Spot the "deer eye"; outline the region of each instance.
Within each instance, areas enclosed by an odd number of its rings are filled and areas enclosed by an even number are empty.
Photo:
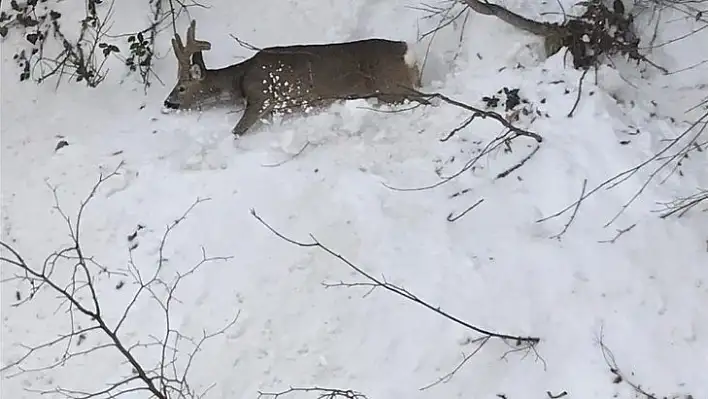
[[[180,86],[178,89],[179,92],[183,92],[187,89],[183,86]]]

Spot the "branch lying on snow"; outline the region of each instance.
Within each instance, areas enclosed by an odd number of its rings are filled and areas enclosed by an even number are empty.
[[[500,123],[508,132],[513,134],[508,137],[509,141],[522,136],[534,139],[538,143],[543,142],[543,137],[538,134],[515,126],[500,114],[498,112],[483,110],[468,104],[451,98],[439,92],[428,93],[419,91],[411,88],[405,88],[411,92],[410,99],[420,103],[429,105],[433,99],[438,99],[446,103],[473,113],[465,122],[450,132],[439,141],[445,142],[454,136],[454,135],[468,126],[477,118],[484,119],[490,118]],[[376,93],[370,97],[379,97],[383,93]]]
[[[452,212],[448,215],[447,220],[449,222],[454,222],[460,219],[466,215],[469,212],[474,209],[481,204],[485,200],[482,198],[476,202],[463,211],[456,215]]]
[[[368,281],[353,283],[324,283],[325,287],[369,287],[369,293],[378,287],[425,308],[450,321],[483,336],[473,341],[479,345],[471,354],[466,356],[458,367],[446,377],[442,377],[438,382],[443,382],[447,380],[470,358],[475,354],[492,338],[497,338],[514,347],[513,351],[535,351],[535,346],[540,342],[540,338],[529,336],[521,336],[499,333],[475,326],[443,310],[438,306],[432,305],[404,288],[389,282],[385,278],[379,279],[366,272],[361,268],[317,240],[314,236],[310,234],[311,242],[298,241],[288,237],[278,231],[267,223],[256,213],[255,209],[251,209],[252,216],[277,237],[295,246],[306,248],[317,248],[340,261],[366,279]]]
[[[510,132],[514,133],[514,135],[511,139],[521,136],[525,136],[533,139],[539,143],[543,142],[543,138],[539,134],[531,132],[527,130],[516,127],[497,112],[483,110],[465,103],[455,100],[440,93],[427,93],[411,90],[417,95],[427,100],[436,99],[436,98],[456,107],[464,109],[473,113],[473,115],[466,120],[462,128],[456,128],[440,141],[446,141],[456,134],[458,131],[467,126],[476,118],[484,119],[489,118],[493,119],[498,122]]]
[[[185,273],[179,274],[169,282],[159,278],[164,260],[163,252],[171,232],[178,224],[183,222],[191,210],[205,199],[199,199],[180,217],[168,226],[160,242],[159,259],[152,275],[145,277],[131,259],[127,271],[112,271],[98,263],[84,252],[80,239],[82,231],[82,217],[88,205],[95,197],[100,187],[111,178],[119,174],[122,163],[111,173],[101,176],[81,205],[73,222],[60,206],[56,189],[54,187],[55,208],[64,220],[67,226],[71,243],[48,256],[39,268],[31,267],[15,248],[1,240],[0,246],[6,254],[0,255],[0,262],[16,267],[20,272],[6,281],[19,281],[29,284],[29,294],[18,306],[34,299],[40,291],[45,290],[57,295],[60,300],[59,309],[65,308],[70,322],[70,331],[44,343],[30,346],[23,345],[25,353],[5,366],[0,371],[17,370],[10,378],[23,374],[50,370],[64,366],[75,359],[88,356],[107,349],[117,352],[130,367],[132,371],[118,381],[109,383],[105,388],[97,388],[85,391],[81,389],[58,387],[48,390],[32,390],[37,393],[58,395],[73,399],[116,398],[136,392],[146,392],[149,396],[159,399],[200,397],[204,393],[197,393],[187,381],[190,368],[197,353],[206,341],[215,336],[223,333],[237,321],[238,313],[224,328],[212,333],[204,332],[201,338],[196,340],[184,335],[172,327],[171,310],[177,300],[175,293],[183,279],[197,272],[200,267],[211,262],[228,260],[228,257],[207,257],[202,248],[202,259]],[[156,303],[163,312],[165,327],[163,338],[150,336],[148,342],[128,343],[121,330],[131,311],[143,295]],[[115,325],[108,325],[113,315],[106,314],[99,296],[99,276],[104,274],[118,274],[132,277],[137,287]],[[61,349],[62,353],[56,361],[43,367],[29,368],[24,365],[32,357],[50,349]],[[160,354],[154,366],[147,366],[136,351],[156,347]],[[72,349],[81,346],[90,334],[98,334],[106,343],[96,343],[85,349]],[[181,346],[186,343],[191,347],[182,370],[177,366]],[[66,282],[55,271],[60,270],[63,262],[69,262],[71,268]],[[122,280],[114,289],[122,289],[126,285]],[[77,327],[85,322],[91,327]]]
[[[334,399],[338,398],[357,399],[367,399],[366,395],[354,390],[345,390],[332,388],[312,387],[303,387],[299,388],[291,387],[289,389],[278,392],[267,392],[259,391],[259,398],[264,397],[269,397],[274,399],[294,393],[303,392],[307,393],[312,392],[316,392],[318,395],[318,399]]]
[[[472,112],[472,115],[442,138],[441,141],[445,142],[472,123],[477,118],[485,119],[489,118],[498,122],[504,127],[504,131],[492,140],[478,153],[465,163],[465,165],[456,172],[449,176],[443,177],[437,182],[429,185],[409,188],[394,187],[382,182],[385,187],[397,191],[418,191],[432,189],[440,186],[453,180],[472,168],[473,168],[480,159],[503,146],[520,137],[527,137],[532,139],[539,144],[543,142],[543,137],[536,133],[515,126],[500,114],[493,111],[487,111],[453,99],[440,93],[426,93],[410,89],[414,96],[422,98],[427,101],[437,99],[454,106]],[[538,150],[538,145],[531,153],[518,164],[510,169],[498,174],[496,178],[501,178],[505,177],[525,164]]]
[[[536,145],[532,151],[528,155],[523,158],[517,163],[511,167],[504,171],[498,174],[495,179],[499,179],[507,177],[510,174],[517,170],[523,166],[537,153],[540,148],[540,145]]]

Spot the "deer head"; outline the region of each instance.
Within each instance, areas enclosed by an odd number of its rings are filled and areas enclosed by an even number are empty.
[[[177,83],[164,102],[165,107],[175,109],[187,108],[213,96],[204,81],[207,76],[207,70],[202,55],[202,51],[206,51],[211,49],[211,44],[206,41],[200,41],[195,39],[196,20],[192,20],[187,32],[185,45],[177,33],[172,40],[173,49],[178,62],[178,70]]]

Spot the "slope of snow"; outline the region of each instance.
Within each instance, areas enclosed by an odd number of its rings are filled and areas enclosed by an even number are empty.
[[[611,190],[602,190],[582,203],[563,240],[548,239],[562,230],[570,215],[535,223],[576,201],[586,178],[588,189],[654,155],[697,114],[682,114],[706,95],[706,66],[663,77],[649,66],[616,65],[623,75],[606,66],[584,82],[582,98],[573,118],[566,117],[575,100],[581,72],[565,67],[562,53],[543,61],[538,40],[488,17],[471,14],[463,31],[455,25],[434,36],[423,89],[477,105],[503,87],[515,88],[547,117],[521,117],[520,125],[545,137],[540,150],[529,162],[506,178],[494,179],[530,152],[535,143],[525,137],[481,160],[480,167],[432,190],[396,191],[385,186],[408,188],[429,185],[454,172],[501,131],[497,123],[480,119],[445,143],[439,140],[470,114],[444,103],[400,113],[374,112],[366,101],[351,101],[318,115],[273,123],[235,141],[229,132],[241,114],[227,109],[163,114],[160,104],[172,85],[176,69],[167,36],[161,36],[156,72],[166,85],[155,84],[147,93],[113,61],[109,78],[94,90],[72,83],[35,85],[18,81],[12,54],[23,38],[11,35],[2,44],[2,237],[36,266],[68,240],[66,227],[54,206],[48,183],[55,186],[64,211],[73,217],[101,171],[122,170],[102,187],[83,215],[83,250],[104,266],[123,270],[131,258],[143,273],[155,271],[163,230],[199,198],[205,198],[174,231],[165,250],[164,279],[193,268],[203,254],[233,257],[206,265],[180,285],[173,323],[183,334],[199,338],[203,330],[216,331],[240,312],[235,326],[205,344],[191,369],[191,384],[217,398],[258,397],[258,390],[275,391],[294,386],[324,386],[359,390],[371,398],[490,398],[502,393],[509,398],[538,398],[565,390],[574,398],[633,397],[628,384],[615,384],[597,340],[600,331],[623,371],[650,392],[708,398],[708,265],[706,213],[696,209],[684,218],[658,219],[658,203],[708,186],[708,160],[703,152],[683,164],[683,176],[673,175],[663,185],[653,184],[610,227],[603,227],[645,182],[651,169],[642,171]],[[406,1],[319,0],[239,2],[211,0],[209,9],[192,9],[199,36],[213,43],[205,62],[215,68],[251,55],[229,37],[229,32],[256,46],[346,40],[378,36],[411,40],[436,24]],[[324,288],[321,282],[362,281],[344,264],[320,250],[296,247],[277,238],[249,214],[252,208],[282,234],[306,241],[309,234],[375,276],[382,275],[434,305],[477,326],[507,334],[540,336],[537,353],[509,353],[506,344],[492,340],[448,382],[419,390],[454,369],[471,345],[472,332],[381,289],[365,296],[367,288]],[[16,292],[26,296],[27,285],[5,281],[2,286],[2,365],[16,361],[25,351],[20,345],[37,345],[67,331],[69,321],[50,292],[16,308]],[[2,379],[2,397],[35,398],[37,389],[101,387],[130,373],[130,366],[111,350],[102,350],[59,368]],[[124,341],[143,344],[162,331],[161,311],[147,299],[136,306],[122,331]],[[98,285],[106,319],[115,323],[135,286],[115,289],[124,276],[103,274]],[[702,61],[696,46],[706,34],[660,48],[655,61],[673,70]],[[124,0],[115,7],[113,33],[142,28],[145,2]],[[506,1],[504,5],[529,16],[556,10],[556,2]],[[60,353],[51,350],[30,358],[28,368],[51,364]],[[678,36],[677,21],[661,32],[660,40]],[[447,217],[462,212],[481,199],[483,203],[453,223]],[[138,247],[131,251],[127,238],[139,224]],[[64,3],[64,16],[80,18],[83,11]],[[159,354],[146,348],[139,355],[151,366]],[[105,339],[91,332],[82,345],[100,345]],[[634,223],[614,244],[603,242]],[[15,271],[4,263],[1,277],[6,280]],[[60,135],[70,144],[54,152]]]

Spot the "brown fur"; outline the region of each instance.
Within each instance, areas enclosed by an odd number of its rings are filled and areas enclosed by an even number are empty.
[[[210,49],[210,43],[195,40],[194,35],[196,21],[192,21],[187,34],[187,42],[184,47],[178,34],[172,42],[180,65],[177,84],[165,101],[165,107],[182,109],[218,101],[227,96],[232,101],[246,101],[246,108],[243,115],[232,131],[236,135],[241,136],[260,119],[271,115],[275,112],[296,113],[306,112],[310,109],[325,107],[338,100],[364,98],[376,98],[385,103],[399,103],[406,99],[417,100],[413,90],[420,87],[419,69],[410,56],[406,64],[405,55],[409,49],[406,42],[381,39],[370,39],[339,43],[271,47],[260,50],[252,57],[240,63],[219,69],[209,69],[205,67],[201,51]]]

